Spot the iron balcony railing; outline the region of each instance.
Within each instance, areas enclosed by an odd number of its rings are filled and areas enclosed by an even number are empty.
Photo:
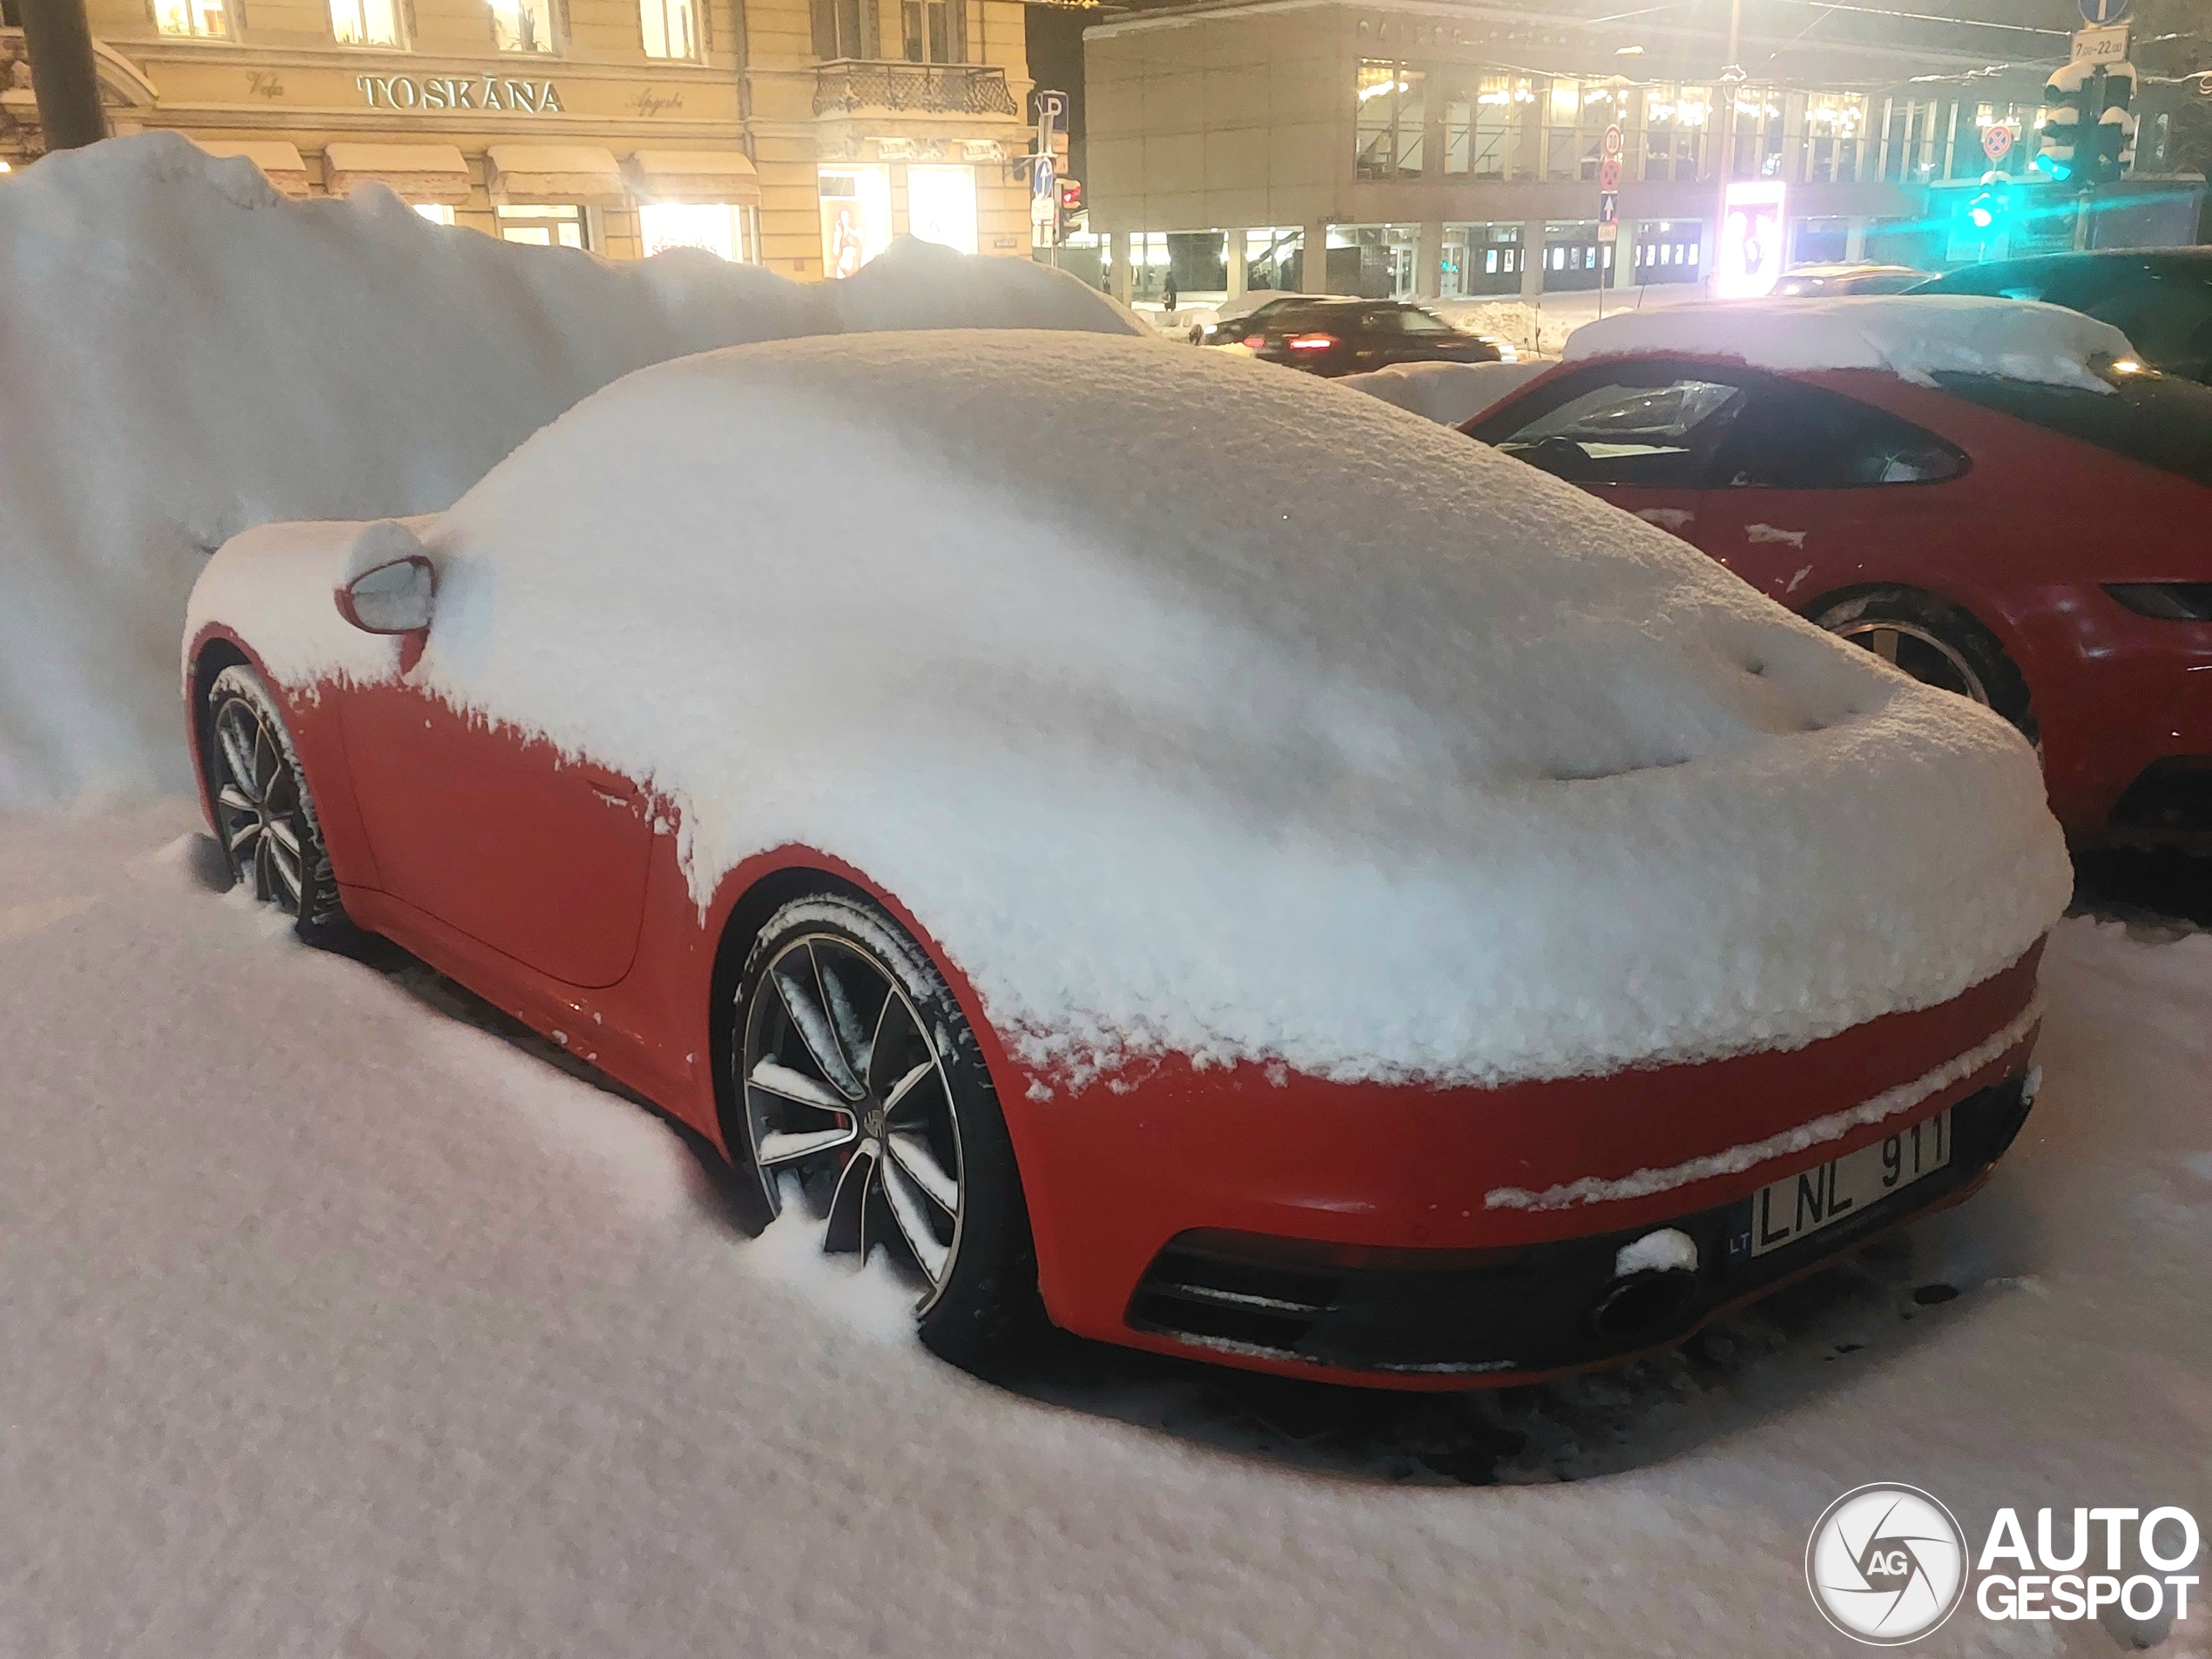
[[[815,115],[874,111],[930,113],[1015,116],[1018,111],[1001,67],[842,60],[819,65],[813,105]]]

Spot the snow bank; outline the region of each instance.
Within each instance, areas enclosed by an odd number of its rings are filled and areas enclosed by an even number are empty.
[[[1582,320],[1569,304],[1555,302],[1551,311],[1516,300],[1445,299],[1421,302],[1462,330],[1510,342],[1522,357],[1537,356],[1557,359],[1568,336]]]
[[[1276,1058],[1334,1077],[1420,1076],[1494,1082],[1803,1042],[1890,1010],[1939,1002],[2015,960],[2063,908],[2071,875],[2033,756],[2008,725],[1792,617],[1681,542],[1426,420],[1222,353],[1090,334],[859,336],[750,346],[650,368],[604,391],[527,443],[423,535],[440,570],[439,610],[417,683],[644,782],[675,805],[696,895],[753,851],[799,841],[853,862],[900,896],[969,975],[995,1024],[1036,1064],[1069,1076],[1170,1050],[1218,1060]],[[328,602],[347,532],[266,529],[219,554],[194,596],[192,617],[231,619],[289,685],[392,673],[394,645],[347,630]]]
[[[395,516],[443,508],[523,439],[585,395],[640,366],[712,347],[822,331],[1015,320],[1026,327],[1130,328],[1116,307],[1072,278],[1019,260],[971,259],[921,244],[900,244],[847,283],[814,288],[687,252],[628,266],[429,225],[381,189],[348,201],[287,202],[246,161],[213,159],[177,136],[161,133],[55,155],[0,182],[0,808],[97,787],[175,786],[184,780],[173,656],[186,592],[209,552],[242,529],[269,519]]]
[[[1455,427],[1488,408],[1552,365],[1539,361],[1477,363],[1423,362],[1396,366],[1339,377],[1339,384],[1364,392],[1440,424]]]
[[[1674,307],[1622,314],[1586,324],[1574,332],[1564,348],[1567,361],[1641,353],[1689,353],[1742,360],[1751,366],[1779,371],[1851,368],[1882,369],[1925,385],[1938,373],[1982,374],[2104,391],[2112,389],[2089,368],[2092,359],[2131,357],[2134,349],[2121,330],[2077,312],[2048,304],[1972,295],[1845,295],[1826,300],[1770,300]]]

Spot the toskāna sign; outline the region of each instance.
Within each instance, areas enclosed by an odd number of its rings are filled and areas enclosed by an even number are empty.
[[[555,82],[496,78],[487,74],[480,78],[435,78],[359,76],[355,81],[368,107],[405,110],[474,110],[535,113],[565,113],[565,109]]]

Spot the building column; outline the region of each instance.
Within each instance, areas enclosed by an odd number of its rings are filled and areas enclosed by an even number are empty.
[[[1546,249],[1544,220],[1539,219],[1525,221],[1522,227],[1521,299],[1527,302],[1538,302],[1542,293]]]
[[[1127,231],[1114,231],[1109,233],[1110,287],[1112,296],[1125,305],[1129,304],[1133,289],[1133,273],[1131,267],[1131,238]]]
[[[1865,259],[1865,242],[1869,219],[1862,215],[1847,218],[1844,258],[1847,262],[1859,262]]]
[[[1699,282],[1709,295],[1712,293],[1715,278],[1715,260],[1722,210],[1720,203],[1716,201],[1710,206],[1706,217],[1701,221],[1699,254]]]
[[[1314,293],[1330,293],[1327,276],[1327,226],[1322,219],[1312,219],[1304,226],[1302,234],[1300,287],[1305,292]]]
[[[1610,287],[1616,290],[1641,286],[1635,263],[1635,219],[1623,214],[1616,222],[1616,239],[1614,245],[1615,265]]]
[[[1440,296],[1440,275],[1443,248],[1443,223],[1439,221],[1422,221],[1419,226],[1417,238],[1417,264],[1415,293],[1417,298],[1435,299]]]
[[[1226,299],[1232,300],[1243,296],[1247,292],[1248,274],[1248,255],[1246,233],[1242,227],[1225,230]]]

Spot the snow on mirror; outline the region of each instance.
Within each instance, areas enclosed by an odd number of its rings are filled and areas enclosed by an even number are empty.
[[[434,570],[428,557],[416,554],[372,569],[357,577],[340,590],[340,609],[352,624],[373,634],[402,634],[426,629],[430,623],[435,587]]]

